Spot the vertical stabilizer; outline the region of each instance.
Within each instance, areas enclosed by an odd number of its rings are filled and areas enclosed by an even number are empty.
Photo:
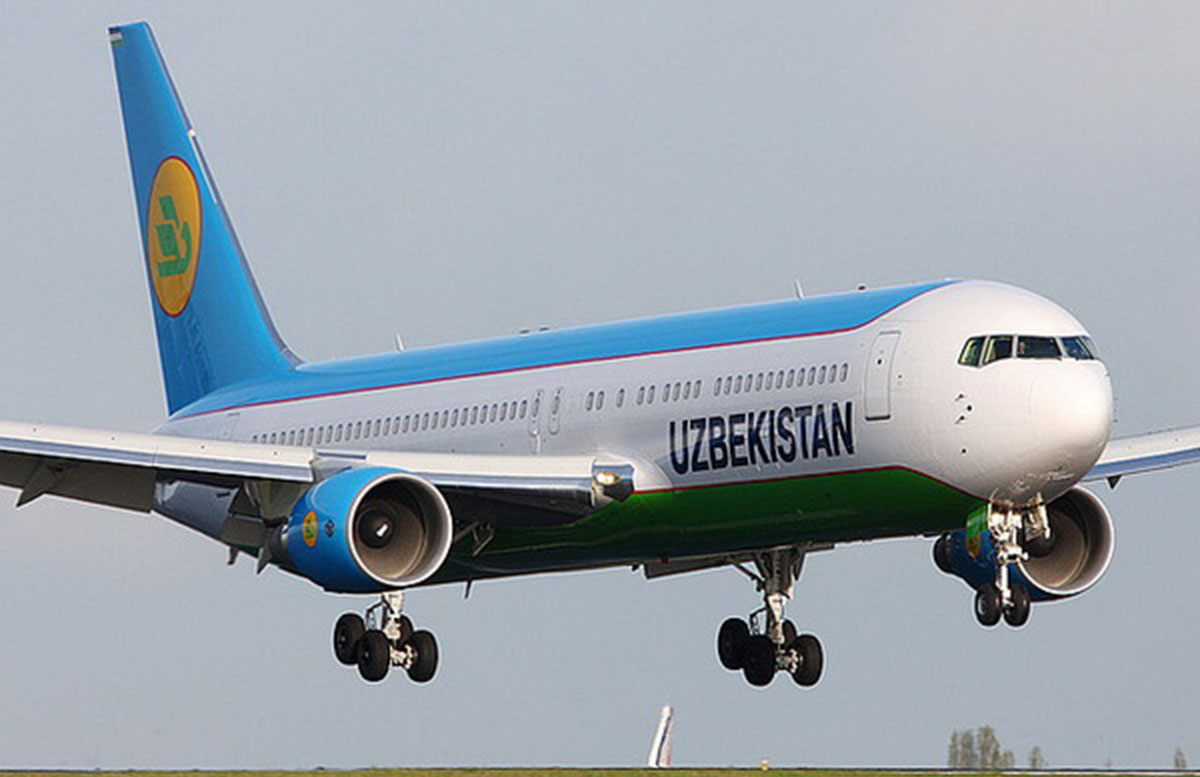
[[[129,154],[169,412],[173,413],[204,395],[225,386],[287,372],[298,362],[279,336],[267,312],[149,25],[135,23],[109,28]]]

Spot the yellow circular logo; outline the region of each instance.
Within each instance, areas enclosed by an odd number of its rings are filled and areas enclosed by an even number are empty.
[[[147,229],[147,244],[151,275],[156,297],[161,308],[169,316],[178,316],[187,306],[194,286],[202,233],[202,209],[196,177],[187,163],[177,157],[167,157],[160,165],[153,180],[148,206]]]
[[[315,512],[309,511],[305,517],[303,525],[303,536],[305,544],[311,548],[316,546],[318,534],[318,520]]]

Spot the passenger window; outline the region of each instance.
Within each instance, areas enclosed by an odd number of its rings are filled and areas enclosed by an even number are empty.
[[[681,384],[677,382],[674,384],[671,397],[672,401],[677,401],[680,399],[681,389]]]
[[[403,418],[402,427],[402,432],[405,433],[409,432],[410,420],[410,416],[406,414]]]
[[[742,390],[743,376],[739,374],[736,378],[734,393],[741,393]]]
[[[476,406],[471,408],[470,412],[470,416],[469,423],[473,425],[477,423],[478,413],[478,407]]]
[[[507,417],[508,403],[506,402],[500,404],[499,419],[501,422],[505,421]]]
[[[700,395],[703,383],[702,379],[697,379],[694,384],[693,395],[698,398]]]
[[[594,401],[594,393],[589,391],[586,396],[585,405],[585,410],[589,411],[592,410],[593,405]]]
[[[714,396],[719,396],[721,392],[722,382],[722,377],[715,378],[714,387]]]
[[[791,369],[787,371],[786,386],[788,389],[792,388],[794,384],[795,370]]]
[[[815,385],[817,368],[815,366],[808,369],[808,375],[807,382],[809,386]]]
[[[623,405],[625,394],[625,389],[621,388],[618,392],[616,400],[616,404],[617,408],[623,407]],[[524,417],[524,414],[522,410],[522,417]]]
[[[343,424],[338,424],[335,428],[335,442],[341,442],[343,435]]]
[[[684,400],[690,399],[691,393],[691,382],[689,381],[683,384],[683,393],[682,395]]]
[[[970,338],[965,342],[958,359],[958,364],[966,366],[979,366],[985,338],[981,336]]]
[[[724,386],[723,393],[728,396],[731,392],[732,386],[732,376],[726,376]]]
[[[754,388],[755,391],[762,391],[764,377],[762,373],[758,373],[756,377]]]
[[[651,405],[654,403],[655,395],[655,386],[651,385],[648,390],[647,399],[647,404]]]
[[[989,338],[986,344],[982,364],[986,365],[1002,359],[1008,358],[1012,357],[1013,336],[994,336]]]
[[[1017,347],[1017,358],[1037,359],[1060,358],[1061,354],[1057,340],[1051,337],[1020,336],[1018,340]]]
[[[604,391],[600,391],[597,395],[596,409],[599,410],[603,409],[604,399]]]
[[[842,382],[846,382],[848,375],[848,364],[842,363],[840,371],[840,376],[839,380]]]
[[[494,403],[491,407],[489,415],[489,422],[495,422],[497,418],[498,410],[498,405]]]
[[[458,426],[459,408],[454,408],[451,414],[451,427],[454,428]]]
[[[420,430],[423,431],[427,430],[429,427],[429,414],[430,413],[426,412],[421,415],[421,419]]]
[[[523,419],[526,417],[528,408],[528,399],[523,399],[520,404],[520,418]]]
[[[824,384],[826,376],[826,366],[822,365],[818,374],[818,384]]]
[[[642,405],[645,398],[645,387],[639,387],[636,400],[636,405]]]
[[[765,390],[771,390],[773,386],[774,378],[774,373],[767,373],[765,383]]]

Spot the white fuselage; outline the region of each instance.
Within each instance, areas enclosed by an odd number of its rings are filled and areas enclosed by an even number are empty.
[[[1107,368],[1099,360],[1006,358],[983,366],[964,366],[957,360],[967,338],[984,335],[1063,337],[1087,334],[1082,325],[1062,308],[1030,292],[991,282],[967,281],[926,292],[862,326],[846,331],[550,366],[236,407],[169,420],[159,432],[331,449],[390,450],[532,455],[596,453],[636,462],[638,491],[653,491],[889,467],[908,468],[981,499],[1003,504],[1031,504],[1054,499],[1075,484],[1093,465],[1107,442],[1113,412]]]

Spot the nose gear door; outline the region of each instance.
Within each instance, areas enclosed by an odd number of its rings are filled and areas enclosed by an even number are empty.
[[[892,363],[900,336],[899,331],[885,331],[877,336],[871,348],[864,380],[864,393],[865,417],[867,421],[886,420],[891,417],[890,392],[892,380]]]

